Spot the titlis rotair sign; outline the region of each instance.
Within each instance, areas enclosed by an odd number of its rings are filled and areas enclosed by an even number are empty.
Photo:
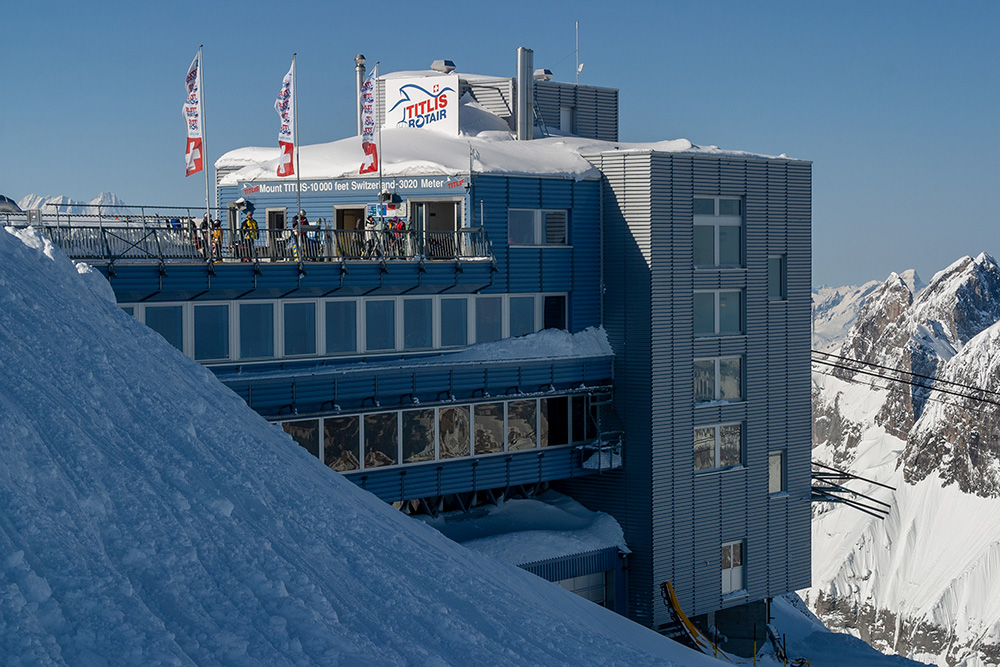
[[[423,129],[431,129],[455,135],[459,135],[458,102],[459,76],[455,75],[445,75],[417,78],[385,79],[385,128],[404,127]]]

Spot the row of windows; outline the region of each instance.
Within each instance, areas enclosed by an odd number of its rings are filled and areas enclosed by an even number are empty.
[[[160,334],[173,345],[198,361],[243,360],[424,350],[454,347],[528,334],[543,328],[566,329],[566,296],[540,294],[443,297],[438,296],[319,300],[249,301],[216,303],[140,304],[122,307]]]
[[[506,452],[522,451],[585,441],[596,437],[593,419],[588,416],[587,396],[558,396],[538,399],[525,399],[380,412],[279,422],[281,426],[298,443],[332,469],[342,472]]]

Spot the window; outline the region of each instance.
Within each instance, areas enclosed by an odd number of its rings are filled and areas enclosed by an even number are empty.
[[[441,459],[470,456],[470,411],[468,406],[456,406],[439,409],[438,416],[439,446]]]
[[[408,350],[427,349],[433,347],[433,301],[429,297],[419,299],[407,299],[403,301],[403,332],[404,348]]]
[[[566,296],[544,296],[543,307],[543,329],[566,329]]]
[[[357,351],[357,307],[355,301],[332,301],[325,304],[326,353],[331,354],[338,354],[353,353]]]
[[[239,308],[239,332],[240,336],[239,353],[241,359],[265,358],[274,356],[274,309],[272,303],[240,303]]]
[[[441,347],[462,346],[468,344],[468,300],[464,298],[450,298],[440,300],[440,319]]]
[[[308,419],[281,423],[283,430],[291,436],[295,442],[304,448],[315,457],[319,457],[319,419]]]
[[[714,291],[695,291],[694,296],[694,332],[695,336],[718,335],[732,335],[742,333],[743,328],[742,311],[742,293],[737,290],[718,290]]]
[[[387,412],[368,414],[364,415],[364,447],[365,455],[364,464],[365,468],[371,468],[398,464],[398,412]]]
[[[537,412],[535,400],[519,400],[508,402],[508,451],[515,451],[536,448],[537,444]]]
[[[504,447],[504,405],[500,403],[487,403],[474,405],[474,454],[481,454],[502,452]]]
[[[434,460],[436,436],[435,431],[435,409],[428,409],[402,411],[403,455],[403,463],[411,463]]]
[[[721,589],[723,594],[733,593],[744,590],[744,547],[743,540],[721,544]]]
[[[737,423],[695,428],[694,433],[694,471],[699,471],[716,469],[741,465],[742,461],[742,424]]]
[[[285,356],[311,355],[316,353],[316,304],[312,302],[288,302],[283,305],[284,353]]]
[[[476,342],[483,342],[501,340],[503,332],[503,299],[499,296],[490,296],[476,298]]]
[[[742,267],[742,203],[741,199],[716,197],[710,198],[699,197],[694,199],[694,267]]]
[[[183,352],[183,306],[145,306],[145,322],[147,326],[161,335],[169,343]]]
[[[568,214],[566,210],[518,209],[510,209],[508,220],[508,240],[510,245],[567,245],[567,226]]]
[[[785,255],[774,255],[768,257],[768,294],[769,300],[783,301],[787,299],[787,261]]]
[[[715,401],[737,401],[742,399],[742,357],[731,357],[733,358],[695,359],[693,365],[694,391],[694,403],[701,403]]]
[[[359,448],[360,436],[359,416],[350,416],[346,417],[324,418],[324,461],[327,466],[338,472],[357,470],[360,466]]]
[[[510,337],[516,337],[535,332],[535,326],[534,320],[535,312],[535,300],[533,296],[509,296],[509,333]]]
[[[785,482],[785,451],[769,452],[768,459],[768,493],[773,495],[786,491]]]
[[[391,300],[371,300],[365,302],[365,309],[366,317],[365,328],[366,350],[371,351],[395,350],[395,302]]]
[[[195,305],[194,310],[194,360],[204,360],[225,359],[229,358],[229,305]]]

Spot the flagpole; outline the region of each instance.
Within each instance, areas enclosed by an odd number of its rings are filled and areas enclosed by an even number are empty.
[[[297,206],[295,215],[298,216],[301,209],[301,198],[300,175],[301,169],[299,157],[299,142],[297,130],[298,125],[297,102],[297,78],[296,53],[293,53],[292,73],[293,71],[292,84],[293,127],[295,159],[296,163],[295,171],[296,175],[296,196]]]
[[[204,72],[203,45],[199,45],[199,64],[198,75],[199,79],[198,86],[200,94],[201,110],[202,157],[205,176],[206,200],[206,214],[210,215],[210,199],[209,176],[208,171],[209,167],[209,163],[207,159],[207,141],[205,105]]]
[[[379,67],[380,61],[376,61],[375,67],[374,94],[376,127],[377,129],[378,156],[379,184],[379,199],[383,191],[382,167],[383,157],[381,139],[381,123],[378,123],[377,87],[377,83],[379,76]]]

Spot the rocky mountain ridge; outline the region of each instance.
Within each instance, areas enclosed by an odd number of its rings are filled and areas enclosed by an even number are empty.
[[[1000,592],[987,574],[1000,565],[1000,530],[981,519],[1000,508],[1000,268],[991,256],[963,257],[934,276],[923,290],[898,274],[867,290],[844,337],[831,340],[825,363],[813,366],[814,458],[896,488],[893,492],[874,485],[850,485],[892,506],[888,517],[882,522],[844,507],[817,506],[813,528],[814,584],[803,596],[831,627],[850,629],[877,647],[939,664],[969,667],[1000,663]]]
[[[58,196],[45,196],[33,194],[26,195],[18,202],[18,206],[24,211],[35,209],[41,210],[43,216],[60,214],[81,215],[129,215],[131,212],[125,202],[112,192],[102,192],[86,203],[64,195]],[[59,206],[49,206],[53,204]]]

